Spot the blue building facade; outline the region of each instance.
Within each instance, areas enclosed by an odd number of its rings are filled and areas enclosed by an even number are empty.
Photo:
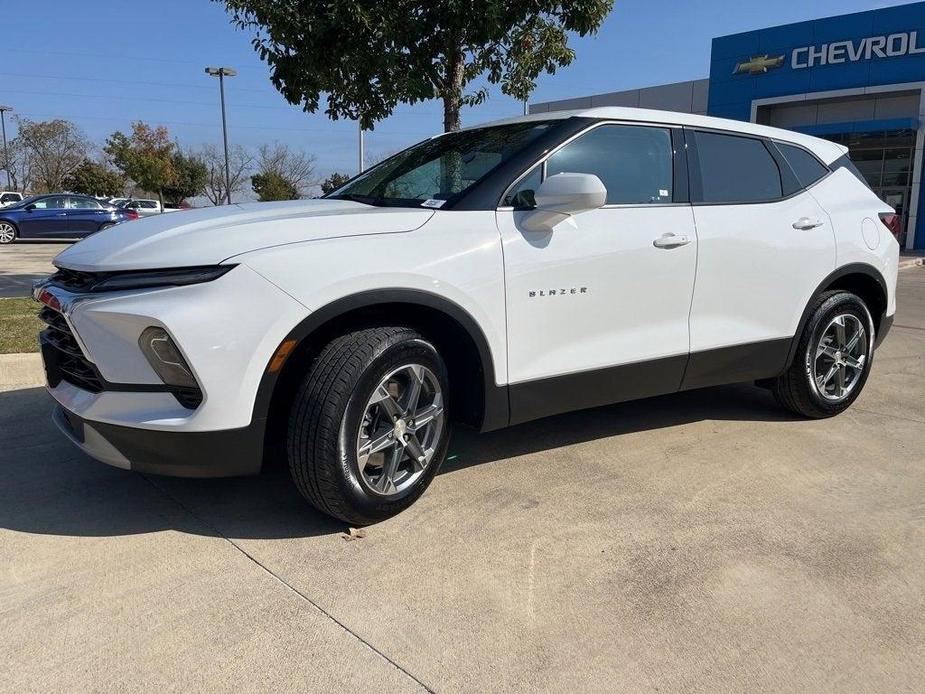
[[[713,39],[709,79],[576,98],[531,106],[532,112],[611,105],[636,106],[705,114],[792,129],[840,142],[849,148],[850,155],[877,194],[904,216],[903,244],[908,248],[925,249],[925,187],[922,175],[922,158],[925,138],[925,1],[911,4],[768,28]]]

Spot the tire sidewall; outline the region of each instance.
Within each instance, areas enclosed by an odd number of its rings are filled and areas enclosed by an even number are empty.
[[[814,406],[828,414],[837,414],[848,408],[862,392],[872,367],[875,338],[875,330],[872,318],[864,302],[854,294],[839,292],[828,299],[819,307],[813,316],[808,327],[808,339],[802,348],[802,371],[807,392]],[[835,315],[848,314],[856,316],[865,327],[868,343],[867,356],[864,369],[857,383],[846,398],[837,402],[830,401],[821,396],[816,388],[813,372],[815,351],[824,331]]]
[[[413,338],[385,345],[383,350],[373,358],[354,385],[349,399],[341,416],[337,447],[337,459],[339,468],[338,481],[351,507],[361,514],[375,520],[392,516],[411,505],[427,488],[443,462],[450,439],[448,399],[448,378],[445,365],[432,345],[423,339]],[[397,368],[412,363],[427,367],[436,375],[443,393],[444,411],[444,428],[428,468],[414,484],[395,496],[384,498],[367,489],[361,480],[356,453],[356,438],[367,404],[375,389],[386,376]]]
[[[18,235],[18,229],[14,223],[4,220],[0,220],[0,223],[4,224],[8,224],[13,230],[13,238],[8,241],[0,241],[0,245],[11,245],[17,241]]]

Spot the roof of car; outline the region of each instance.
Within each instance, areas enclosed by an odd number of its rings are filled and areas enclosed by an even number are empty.
[[[587,109],[555,111],[534,114],[482,124],[476,127],[522,122],[558,120],[576,117],[609,120],[627,121],[706,128],[764,137],[793,143],[811,150],[827,163],[833,162],[848,151],[846,147],[830,141],[793,131],[742,121],[692,114],[658,110],[627,107],[600,107]]]

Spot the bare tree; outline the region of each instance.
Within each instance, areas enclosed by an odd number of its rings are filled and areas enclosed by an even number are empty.
[[[224,152],[214,145],[208,143],[200,149],[199,156],[206,165],[208,172],[205,194],[213,205],[223,204],[226,199],[226,191],[224,157]],[[232,195],[239,194],[246,189],[249,182],[249,174],[254,163],[254,157],[246,148],[240,145],[235,145],[230,148],[229,155],[229,169],[230,187]]]
[[[24,118],[17,118],[18,133],[16,139],[20,141],[29,162],[34,192],[53,192],[61,189],[67,176],[75,170],[87,157],[91,145],[85,135],[71,122],[59,119],[37,122]]]
[[[8,171],[10,179],[10,185],[11,189],[22,193],[31,192],[32,186],[32,174],[31,159],[28,151],[21,141],[18,137],[11,140],[8,147],[9,157],[9,162]]]
[[[278,176],[295,188],[301,197],[307,197],[319,183],[316,173],[316,157],[310,153],[291,150],[287,144],[277,142],[272,145],[265,144],[260,146],[257,153],[257,165],[258,173],[264,176],[271,174]]]

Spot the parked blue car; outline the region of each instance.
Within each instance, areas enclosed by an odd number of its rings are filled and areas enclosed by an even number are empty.
[[[58,241],[77,240],[103,229],[125,221],[137,219],[139,215],[133,210],[122,210],[101,203],[93,197],[73,194],[49,194],[30,197],[18,203],[0,209],[0,244],[10,244],[17,240],[54,240]]]

